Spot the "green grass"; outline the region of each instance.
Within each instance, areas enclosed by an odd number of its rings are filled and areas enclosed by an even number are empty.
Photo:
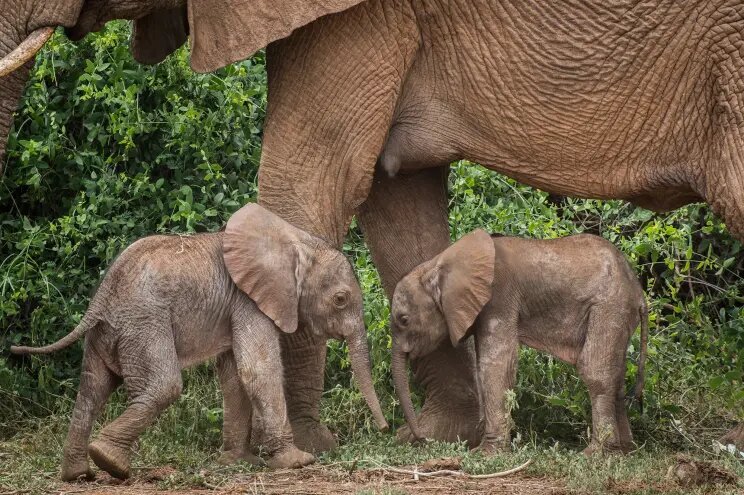
[[[543,476],[560,481],[577,493],[614,493],[608,487],[623,485],[633,487],[628,493],[666,493],[670,485],[665,479],[668,468],[673,464],[677,451],[650,437],[633,455],[586,458],[581,454],[580,439],[571,445],[542,443],[535,433],[518,424],[522,441],[511,453],[491,457],[469,452],[463,443],[429,442],[420,446],[397,443],[393,435],[377,433],[365,426],[368,413],[361,414],[354,403],[357,399],[347,397],[347,407],[338,407],[337,398],[325,398],[322,412],[325,419],[340,436],[341,446],[321,456],[319,462],[335,469],[361,470],[387,466],[416,465],[432,458],[462,456],[462,470],[472,474],[489,473],[511,468],[533,459],[525,473],[530,476]],[[161,489],[221,487],[229,484],[237,476],[252,472],[256,469],[244,464],[226,467],[216,463],[221,440],[220,394],[208,368],[204,366],[185,374],[185,392],[179,401],[165,412],[159,420],[141,439],[133,465],[135,474],[155,467],[170,466],[176,470],[154,483]],[[58,486],[59,464],[72,403],[63,400],[53,415],[43,419],[30,419],[15,424],[16,434],[0,443],[0,492],[25,491],[29,493],[46,493]],[[676,488],[670,493],[741,493],[744,487],[744,463],[729,454],[714,454],[702,438],[684,451],[692,459],[708,461],[740,478],[739,486],[719,487],[703,486],[692,489]],[[121,412],[124,402],[123,394],[118,393],[107,408],[102,421],[108,421]],[[357,419],[338,417],[341,409]],[[391,487],[389,493],[402,493]]]

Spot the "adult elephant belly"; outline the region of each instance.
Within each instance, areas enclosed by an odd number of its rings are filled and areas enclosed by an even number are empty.
[[[447,17],[447,36],[431,36],[425,56],[416,61],[404,86],[381,158],[381,165],[391,174],[446,164],[463,157],[548,192],[576,197],[626,199],[655,210],[668,210],[703,198],[703,171],[716,149],[715,123],[720,99],[711,67],[711,45],[694,23],[683,23],[674,15],[651,16],[629,33],[619,1],[603,7],[604,12],[584,12],[595,21],[590,26],[582,15],[546,15],[547,6],[520,2],[497,2],[490,30],[473,31],[479,19],[467,15]],[[701,6],[681,5],[677,16],[693,15]]]

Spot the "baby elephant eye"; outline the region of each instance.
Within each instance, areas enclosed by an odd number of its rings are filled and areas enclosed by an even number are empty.
[[[344,308],[347,304],[348,302],[348,298],[346,293],[344,292],[337,292],[333,297],[333,302],[336,307],[340,309]]]
[[[400,326],[404,327],[408,325],[409,321],[409,316],[405,314],[402,314],[398,316],[398,321],[400,325]]]

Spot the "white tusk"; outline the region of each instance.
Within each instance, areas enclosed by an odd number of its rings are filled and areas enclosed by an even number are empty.
[[[0,60],[0,77],[6,76],[19,68],[29,60],[33,58],[36,54],[50,38],[55,31],[55,27],[43,27],[34,31],[20,44],[11,52]]]

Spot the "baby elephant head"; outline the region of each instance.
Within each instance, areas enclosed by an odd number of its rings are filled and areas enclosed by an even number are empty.
[[[489,234],[479,228],[465,236],[434,258],[421,264],[398,282],[394,293],[391,310],[391,329],[393,337],[392,360],[392,373],[396,390],[407,421],[415,438],[422,438],[415,420],[415,415],[409,392],[406,358],[414,359],[430,353],[449,337],[452,345],[457,345],[467,332],[484,306],[491,298],[494,275],[495,252],[493,242]]]
[[[299,229],[257,204],[248,204],[233,215],[228,222],[223,240],[223,257],[231,277],[236,285],[251,298],[262,312],[274,321],[277,327],[285,333],[294,333],[300,324],[320,339],[337,338],[347,342],[354,375],[379,427],[386,430],[387,426],[373,387],[366,332],[363,316],[362,294],[352,266],[342,253],[322,240]]]

